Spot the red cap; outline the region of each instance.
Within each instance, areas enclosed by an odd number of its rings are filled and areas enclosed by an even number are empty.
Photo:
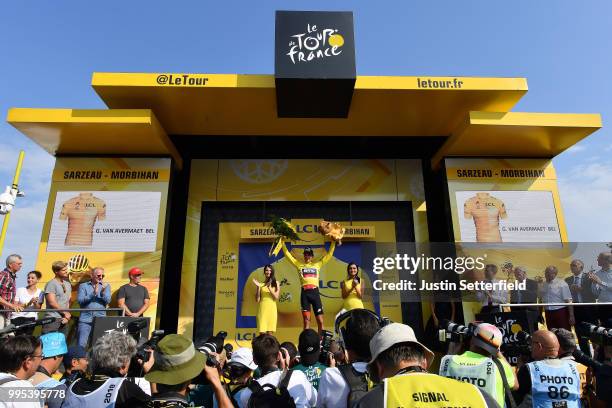
[[[140,268],[136,267],[134,267],[129,270],[129,276],[142,275],[143,273],[143,272]]]

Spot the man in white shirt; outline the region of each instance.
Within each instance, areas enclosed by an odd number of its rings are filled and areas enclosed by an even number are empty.
[[[510,302],[509,301],[508,292],[503,289],[497,289],[493,290],[486,290],[477,292],[477,297],[482,306],[481,313],[491,313],[499,310],[498,305]],[[494,277],[497,275],[498,269],[497,265],[491,264],[487,264],[484,271],[485,277],[485,282],[490,283],[495,283],[500,281]]]
[[[597,261],[601,269],[594,273],[589,273],[589,277],[594,284],[592,288],[593,293],[597,297],[598,303],[608,302],[612,302],[612,270],[610,266],[612,263],[612,254],[605,252],[599,254]],[[612,324],[612,305],[598,306],[600,323],[603,326],[610,327]]]
[[[281,354],[279,341],[273,336],[268,334],[261,334],[253,340],[252,344],[253,352],[253,359],[261,371],[262,377],[256,380],[261,385],[270,384],[274,386],[278,386],[289,363],[289,356]],[[290,395],[294,400],[297,408],[315,407],[317,399],[317,392],[308,380],[305,374],[298,370],[292,370],[290,380],[287,389]],[[247,389],[240,394],[237,402],[242,408],[246,408],[252,393],[251,389]]]
[[[570,306],[544,306],[545,311],[546,325],[549,330],[556,328],[564,328],[570,331],[575,322],[573,307],[571,305],[572,301],[572,295],[569,286],[564,280],[557,278],[558,272],[557,267],[550,265],[545,270],[545,279],[540,290],[540,303],[548,304],[561,303],[568,303]]]
[[[367,370],[367,363],[371,358],[369,342],[380,327],[379,321],[373,313],[364,309],[354,309],[338,317],[338,322],[343,321],[344,326],[339,329],[350,363],[344,366],[327,368],[320,379],[317,403],[317,407],[326,408],[344,408],[349,406],[348,401],[357,401],[368,391]],[[349,385],[349,381],[353,386]]]
[[[22,390],[30,388],[34,391],[34,386],[28,380],[37,370],[42,358],[42,349],[40,341],[35,337],[27,335],[17,335],[19,336],[10,337],[0,342],[0,408],[41,408],[42,404],[39,400],[27,397],[21,398],[17,396],[9,394],[9,389],[18,390]]]

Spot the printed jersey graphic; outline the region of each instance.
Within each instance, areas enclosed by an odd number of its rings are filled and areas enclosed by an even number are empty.
[[[329,250],[319,261],[306,263],[301,262],[296,259],[287,248],[284,242],[282,248],[284,254],[291,263],[295,266],[299,273],[302,286],[310,286],[319,287],[319,273],[321,268],[332,259],[335,248],[335,241],[331,241]]]
[[[68,220],[68,228],[65,240],[65,246],[91,246],[93,237],[93,228],[97,220],[103,221],[106,217],[106,203],[101,199],[96,197],[91,193],[81,193],[76,197],[72,198],[63,203],[61,212],[59,216],[59,220]]]
[[[473,219],[476,230],[476,238],[477,242],[502,242],[499,226],[499,218],[504,219],[508,217],[504,203],[499,199],[489,195],[489,193],[478,193],[473,197],[469,198],[464,205],[464,215],[466,219]]]

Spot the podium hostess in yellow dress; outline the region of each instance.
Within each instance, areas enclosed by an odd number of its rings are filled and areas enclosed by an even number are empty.
[[[265,283],[261,283],[254,279],[253,278],[253,283],[257,286],[256,299],[258,303],[257,320],[257,329],[258,333],[273,333],[276,331],[277,319],[277,307],[276,303],[279,297],[280,288],[275,278],[274,269],[271,265],[264,266]]]
[[[343,308],[346,311],[360,308],[364,308],[362,300],[362,288],[359,276],[358,275],[359,269],[356,263],[350,262],[347,267],[347,279],[341,282],[342,298],[344,299]]]

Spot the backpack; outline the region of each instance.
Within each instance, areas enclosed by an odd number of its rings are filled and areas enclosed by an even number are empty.
[[[263,386],[256,381],[251,381],[253,382],[248,386],[252,393],[248,401],[247,408],[296,408],[295,402],[289,393],[288,388],[289,381],[293,370],[289,370],[283,376],[282,374],[278,387],[271,384],[264,384]]]
[[[345,364],[337,367],[349,387],[349,392],[347,400],[347,408],[352,408],[369,390],[368,378],[366,373],[358,373],[351,364]]]

